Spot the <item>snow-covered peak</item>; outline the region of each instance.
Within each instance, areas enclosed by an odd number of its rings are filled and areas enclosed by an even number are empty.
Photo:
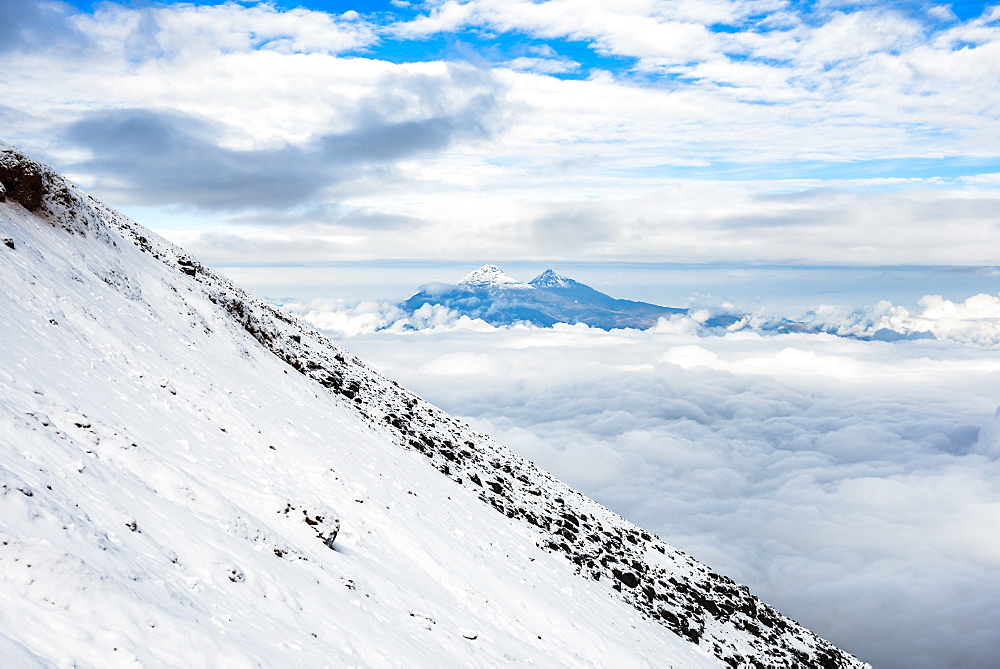
[[[537,288],[567,288],[579,283],[565,276],[557,274],[552,269],[548,269],[533,279],[529,284]]]
[[[478,269],[470,273],[460,280],[459,284],[477,287],[497,287],[523,289],[533,288],[530,284],[523,283],[504,273],[497,265],[486,264]]]

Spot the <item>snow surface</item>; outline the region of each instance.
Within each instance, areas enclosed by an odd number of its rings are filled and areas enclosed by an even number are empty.
[[[360,422],[344,404],[270,354],[182,276],[120,240],[115,246],[55,230],[14,204],[0,205],[0,224],[17,245],[0,255],[4,286],[0,332],[0,519],[0,653],[11,666],[496,666],[506,664],[641,666],[667,659],[677,666],[717,666],[719,661],[605,594],[604,586],[575,577],[568,561],[535,548],[532,532],[486,506],[465,490],[426,466],[420,453],[390,448],[384,435]],[[319,540],[304,516],[331,509],[343,523],[333,551]]]
[[[779,614],[738,586],[620,518],[369,369],[338,347],[251,297],[170,245],[84,195],[38,165],[11,194],[41,185],[45,195],[31,214],[10,198],[0,206],[0,229],[13,243],[0,246],[0,265],[6,289],[0,303],[0,563],[0,649],[26,666],[491,666],[521,664],[552,666],[718,666],[720,657],[733,667],[751,661],[790,666],[864,666]]]
[[[551,269],[547,269],[529,282],[531,286],[538,288],[571,288],[579,283],[565,276],[558,274]]]
[[[459,285],[466,285],[476,287],[499,287],[507,289],[515,288],[520,289],[530,289],[535,287],[529,284],[524,283],[505,274],[497,265],[487,264],[479,268],[468,274],[459,281]]]

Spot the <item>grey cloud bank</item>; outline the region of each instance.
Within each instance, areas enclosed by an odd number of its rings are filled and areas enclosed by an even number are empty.
[[[0,6],[0,53],[11,51],[52,46],[52,42],[66,40],[79,44],[83,42],[83,36],[74,31],[67,19],[69,7],[60,3],[44,3],[31,0],[4,0]]]
[[[67,126],[63,133],[67,142],[90,153],[90,158],[69,165],[69,169],[94,175],[99,189],[111,191],[124,201],[146,205],[188,205],[208,210],[235,212],[287,209],[324,201],[323,192],[344,181],[359,179],[359,172],[390,169],[393,161],[429,155],[444,150],[456,140],[489,137],[498,105],[495,83],[486,75],[452,67],[445,76],[408,80],[389,77],[352,108],[353,126],[341,132],[320,135],[303,145],[286,144],[277,148],[232,149],[218,143],[228,132],[222,124],[194,115],[165,110],[131,109],[92,111]],[[460,107],[451,110],[435,101],[444,96],[441,88],[455,85],[454,79],[469,87],[470,94]]]
[[[328,178],[317,159],[302,149],[289,147],[275,150],[239,151],[218,146],[211,138],[214,130],[207,120],[176,113],[134,109],[93,112],[66,128],[66,139],[92,152],[93,158],[74,164],[71,169],[89,171],[100,180],[109,179],[123,199],[144,204],[185,204],[211,209],[271,208],[292,206],[313,195],[327,183]]]

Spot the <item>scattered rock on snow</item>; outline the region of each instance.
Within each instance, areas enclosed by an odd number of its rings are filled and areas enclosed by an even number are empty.
[[[27,414],[34,417],[41,425],[46,427],[51,425],[51,421],[47,414],[40,412],[30,412]]]
[[[245,581],[245,574],[240,568],[231,564],[225,565],[226,574],[230,581],[234,583],[240,583]]]
[[[316,531],[316,536],[323,541],[326,546],[333,549],[335,540],[340,530],[340,520],[336,513],[326,507],[321,506],[311,513],[307,508],[301,508],[304,522]],[[288,503],[282,513],[287,514],[299,508]]]
[[[425,629],[432,630],[434,625],[436,624],[436,620],[431,616],[414,611],[410,611],[410,616]]]

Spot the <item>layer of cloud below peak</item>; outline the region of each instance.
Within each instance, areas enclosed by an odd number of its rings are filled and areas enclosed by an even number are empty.
[[[575,325],[551,329],[438,327],[415,332],[382,332],[350,338],[346,346],[443,408],[462,416],[571,484],[744,583],[796,619],[880,668],[992,667],[999,660],[992,633],[1000,622],[995,572],[1000,565],[1000,547],[987,530],[1000,522],[1000,500],[995,483],[1000,473],[1000,423],[996,417],[1000,364],[993,350],[967,348],[943,341],[868,342],[823,335],[762,336],[747,331],[712,337],[686,327],[606,332]]]
[[[768,328],[781,319],[790,316],[825,333],[856,339],[869,339],[883,337],[934,339],[956,345],[985,349],[1000,350],[1000,295],[977,294],[962,301],[953,301],[937,295],[927,295],[920,299],[916,311],[885,300],[857,310],[820,305],[803,315],[775,313],[773,309],[745,313],[742,319],[726,328],[705,326],[705,321],[713,315],[741,313],[740,307],[730,304],[692,304],[688,313],[661,319],[652,332],[681,333],[710,338],[736,333],[770,336]],[[411,314],[392,301],[369,300],[353,303],[340,298],[319,298],[306,302],[289,301],[284,307],[313,326],[336,337],[351,337],[385,331],[396,333],[415,331],[493,330],[498,329],[480,320],[473,320],[443,305],[427,303]],[[538,328],[517,325],[513,327],[530,330]]]

